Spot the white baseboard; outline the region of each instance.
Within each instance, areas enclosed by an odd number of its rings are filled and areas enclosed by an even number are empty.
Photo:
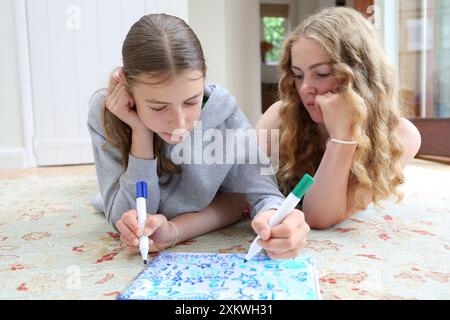
[[[26,168],[26,160],[25,149],[21,148],[0,148],[0,169],[2,170],[15,169],[21,169]]]
[[[91,143],[89,139],[40,139],[35,141],[35,145],[37,164],[40,166],[75,165],[80,164],[94,163],[93,152]]]

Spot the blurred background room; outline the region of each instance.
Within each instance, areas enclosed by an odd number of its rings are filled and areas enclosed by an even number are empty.
[[[217,82],[230,90],[240,107],[255,126],[261,114],[277,99],[277,64],[285,35],[310,14],[329,6],[349,6],[361,11],[379,30],[380,39],[390,60],[398,68],[406,114],[418,127],[422,135],[421,156],[434,156],[433,160],[448,161],[450,151],[450,1],[444,0],[256,0],[88,0],[5,0],[0,3],[1,44],[0,57],[0,169],[17,169],[61,165],[85,164],[94,163],[86,123],[89,97],[98,89],[105,87],[111,71],[121,64],[121,45],[126,33],[134,21],[146,13],[164,12],[182,17],[191,25],[203,44],[208,66],[208,82]]]
[[[277,66],[283,41],[287,34],[308,16],[325,7],[348,6],[360,11],[376,28],[388,58],[398,71],[405,114],[419,129],[423,140],[418,157],[405,170],[405,181],[400,190],[406,194],[402,202],[385,201],[381,211],[371,206],[327,230],[310,230],[303,252],[314,256],[317,262],[320,287],[324,299],[449,299],[450,195],[450,0],[126,0],[1,0],[0,6],[0,207],[5,208],[0,215],[0,299],[114,299],[142,270],[142,264],[127,253],[118,233],[105,220],[105,216],[91,205],[91,199],[99,191],[87,121],[89,99],[97,89],[106,88],[113,69],[121,65],[121,47],[126,34],[133,23],[147,13],[166,13],[181,17],[189,23],[202,42],[208,68],[208,83],[220,83],[235,96],[238,104],[254,126],[268,106],[277,100]],[[179,244],[168,251],[191,252],[245,253],[254,237],[249,219],[243,219],[234,225]]]

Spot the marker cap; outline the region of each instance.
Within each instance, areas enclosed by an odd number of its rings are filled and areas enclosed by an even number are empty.
[[[138,198],[142,197],[146,199],[147,199],[148,195],[148,186],[146,182],[147,181],[140,181],[136,183],[136,198]]]
[[[310,175],[306,174],[305,174],[301,180],[297,185],[292,192],[297,198],[301,199],[308,188],[314,183],[314,180]]]

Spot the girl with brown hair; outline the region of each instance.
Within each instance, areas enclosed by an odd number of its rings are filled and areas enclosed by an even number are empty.
[[[99,209],[105,212],[108,220],[120,232],[122,241],[131,251],[138,252],[138,237],[144,234],[150,237],[151,251],[159,251],[191,238],[229,225],[240,219],[242,211],[249,202],[255,231],[263,237],[261,244],[271,258],[288,258],[298,255],[309,229],[300,210],[295,210],[277,227],[269,229],[267,222],[285,198],[279,191],[274,175],[261,175],[261,163],[240,163],[237,155],[232,157],[233,163],[207,162],[191,163],[191,159],[203,155],[211,136],[207,139],[208,131],[220,142],[218,147],[226,147],[227,156],[236,149],[228,149],[228,142],[237,140],[237,134],[231,135],[230,140],[222,139],[229,131],[252,128],[250,123],[236,105],[233,97],[223,88],[218,85],[205,85],[206,65],[201,46],[195,34],[187,24],[179,18],[163,14],[151,14],[143,17],[132,26],[124,41],[122,50],[123,66],[113,74],[108,91],[97,92],[91,100],[88,125],[92,140],[97,174],[101,195]],[[150,214],[144,230],[139,229],[135,207],[135,182],[146,180],[150,188],[146,206]],[[256,143],[249,141],[249,147],[258,150]],[[183,154],[184,161],[178,162],[178,152]],[[194,147],[189,150],[191,139],[193,135]],[[200,146],[194,144],[200,135]],[[267,157],[260,151],[261,158]]]

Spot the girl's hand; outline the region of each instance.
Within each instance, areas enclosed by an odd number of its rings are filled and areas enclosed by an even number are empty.
[[[252,227],[256,233],[260,235],[261,239],[257,242],[261,247],[265,249],[269,257],[273,259],[286,259],[293,258],[299,255],[301,248],[307,243],[305,238],[310,229],[309,225],[305,221],[303,212],[295,208],[282,222],[282,223],[272,228],[268,225],[270,217],[274,214],[276,210],[271,210],[259,213],[252,221]]]
[[[155,215],[148,215],[145,228],[144,233],[149,236],[150,243],[153,243],[150,247],[150,252],[158,252],[165,249],[170,247],[173,244],[177,237],[177,231],[174,229],[176,228],[174,224],[169,222],[165,216],[161,214],[157,214]]]
[[[139,253],[139,239],[143,233],[149,237],[149,243],[150,247],[149,252],[158,252],[167,248],[172,245],[177,235],[173,225],[167,221],[167,219],[163,214],[148,215],[145,227],[145,230],[141,230],[138,221],[137,211],[134,209],[125,213],[120,220],[115,224],[120,233],[120,239],[127,248],[130,253]]]
[[[125,75],[122,68],[114,73],[111,79],[106,100],[106,108],[121,120],[131,127],[132,130],[142,130],[146,129],[145,125],[141,121],[138,116],[135,108],[135,104],[134,100],[128,90],[126,84],[126,80]]]
[[[331,139],[332,138],[342,140],[353,140],[352,134],[353,118],[353,113],[346,100],[342,94],[330,92],[324,95],[318,95],[316,98],[316,105],[318,105],[322,112],[324,124]]]

